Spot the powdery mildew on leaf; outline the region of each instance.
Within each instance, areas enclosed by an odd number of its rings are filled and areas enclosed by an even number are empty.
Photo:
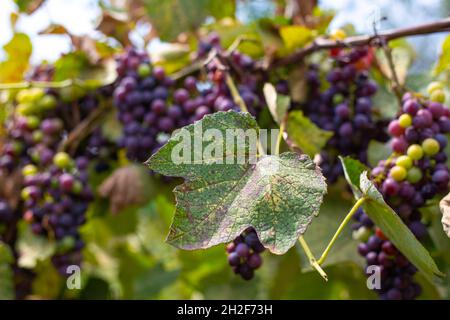
[[[289,152],[276,156],[265,156],[260,158],[256,164],[230,164],[174,165],[170,160],[171,151],[178,141],[176,135],[148,161],[150,168],[163,174],[184,177],[187,181],[175,189],[177,204],[175,215],[167,240],[174,246],[190,250],[206,248],[222,243],[230,242],[250,225],[255,228],[262,243],[273,253],[282,254],[294,245],[299,235],[305,232],[314,215],[317,215],[326,189],[326,183],[320,171],[308,156]],[[257,125],[251,115],[233,112],[221,112],[206,117],[201,121],[185,128],[193,133],[194,127],[202,123],[203,131],[213,127],[222,131],[228,128],[257,129]],[[248,145],[245,152],[249,151]]]

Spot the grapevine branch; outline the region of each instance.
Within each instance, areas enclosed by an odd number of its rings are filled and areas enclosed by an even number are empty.
[[[422,24],[410,27],[395,29],[386,31],[373,35],[362,35],[350,37],[343,40],[336,40],[320,38],[315,40],[313,43],[297,51],[290,55],[273,61],[268,67],[268,69],[272,69],[289,65],[298,62],[308,55],[320,50],[327,49],[351,47],[370,45],[381,46],[380,39],[382,39],[386,42],[396,39],[405,37],[429,34],[450,31],[450,17],[430,23]]]
[[[95,110],[85,119],[81,122],[71,131],[66,139],[62,141],[58,148],[59,151],[70,149],[69,152],[71,153],[75,152],[76,149],[81,141],[85,138],[97,127],[98,123],[109,109],[109,104],[105,103],[101,103],[100,107]]]

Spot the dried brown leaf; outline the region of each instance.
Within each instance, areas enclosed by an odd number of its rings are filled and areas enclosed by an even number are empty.
[[[444,231],[450,239],[450,193],[440,201],[440,209],[443,215],[441,220],[443,227]]]
[[[142,180],[142,171],[137,165],[130,165],[128,166],[116,169],[98,188],[98,192],[101,197],[109,199],[111,212],[115,214],[130,206],[135,205],[143,204],[145,200],[144,191],[144,184]]]

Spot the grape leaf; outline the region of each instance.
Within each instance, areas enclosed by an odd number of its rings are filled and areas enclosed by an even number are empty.
[[[450,69],[450,36],[447,36],[444,42],[443,42],[441,54],[437,63],[433,71],[433,75],[438,75],[444,71]]]
[[[207,17],[213,17],[220,18],[228,16],[233,16],[235,11],[235,5],[234,1],[204,0],[190,1],[192,0],[167,0],[163,1],[157,0],[144,0],[143,3],[153,27],[154,26],[162,40],[174,40],[180,33],[194,30],[202,24]]]
[[[319,128],[306,117],[304,115],[302,111],[291,111],[288,116],[286,130],[290,140],[299,147],[307,154],[311,157],[320,152],[327,142],[329,138],[331,138],[333,134],[332,132],[323,130]]]
[[[287,26],[281,26],[279,31],[285,45],[289,52],[291,52],[297,49],[302,47],[312,40],[314,34],[312,30],[306,27],[297,25],[293,26],[289,25]]]
[[[354,190],[355,198],[365,197],[366,201],[363,204],[363,208],[366,213],[371,219],[383,232],[405,257],[419,269],[427,279],[432,279],[434,275],[439,276],[443,276],[431,256],[422,244],[417,240],[413,234],[391,207],[386,204],[381,194],[369,179],[367,173],[363,165],[356,160],[340,157],[344,169],[346,178]]]
[[[18,266],[26,268],[34,268],[39,261],[43,261],[51,256],[55,253],[56,247],[54,243],[43,237],[38,236],[32,233],[30,226],[24,222],[19,224],[19,239],[17,245],[20,256],[18,262]]]
[[[4,50],[8,59],[0,63],[0,83],[5,82],[18,82],[22,80],[25,72],[29,66],[29,62],[32,52],[32,44],[30,38],[26,34],[20,33],[15,33],[12,39],[4,46]]]
[[[18,7],[20,12],[24,12],[27,14],[31,14],[35,12],[44,2],[44,0],[14,0],[14,1]]]
[[[289,96],[280,95],[276,91],[275,87],[271,83],[266,83],[263,89],[266,102],[269,110],[274,120],[279,124],[283,121],[288,110],[290,106],[290,100]]]
[[[239,129],[246,132],[259,130],[257,123],[249,114],[230,111],[212,114],[178,132],[155,154],[146,162],[150,168],[164,175],[184,177],[186,182],[174,189],[177,201],[176,211],[167,240],[170,244],[183,249],[191,250],[210,247],[217,244],[229,242],[251,225],[256,229],[262,243],[274,254],[283,254],[294,245],[299,235],[305,232],[313,217],[318,211],[326,190],[326,185],[322,174],[308,156],[290,152],[275,156],[261,156],[256,163],[250,163],[248,156],[252,147],[249,139],[244,139],[242,143],[238,143],[241,152],[236,147],[232,150],[227,146],[226,139],[222,139],[222,153],[211,155],[202,153],[209,145],[201,136],[209,129],[214,129],[224,137],[228,129]],[[192,159],[203,155],[202,159],[186,164],[175,164],[172,158],[172,153],[186,134],[199,144],[201,148],[189,148],[188,155]],[[239,163],[239,156],[242,152],[246,155],[244,163]],[[217,159],[229,159],[233,159],[223,164],[217,163]]]
[[[0,296],[0,300],[14,299],[14,292],[13,273],[11,267],[13,260],[13,256],[11,251],[4,243],[0,242]]]

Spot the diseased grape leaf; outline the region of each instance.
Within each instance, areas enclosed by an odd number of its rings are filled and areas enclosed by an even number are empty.
[[[347,181],[351,184],[354,190],[355,198],[359,199],[365,196],[366,200],[363,204],[364,211],[406,258],[418,268],[426,278],[431,279],[435,276],[443,276],[436,264],[424,246],[417,240],[413,234],[391,207],[385,203],[382,195],[368,177],[368,172],[364,170],[364,166],[356,160],[340,157],[344,169]]]
[[[251,144],[249,139],[243,139],[231,149],[223,138],[218,144],[223,146],[220,153],[209,154],[205,152],[211,142],[200,139],[209,129],[213,129],[225,138],[227,130],[241,129],[241,139],[246,133],[259,131],[257,123],[249,114],[230,111],[216,113],[205,117],[200,121],[186,127],[173,136],[162,148],[147,161],[150,168],[164,175],[183,177],[187,181],[174,190],[177,201],[176,211],[167,240],[170,244],[183,249],[191,250],[210,247],[217,244],[229,242],[248,227],[253,226],[265,247],[275,254],[283,254],[295,244],[299,235],[305,232],[313,217],[317,214],[326,190],[325,181],[320,171],[308,156],[290,152],[275,156],[261,156],[255,164],[249,161],[252,148],[257,149]],[[187,148],[189,159],[204,158],[185,164],[175,164],[172,157],[181,140],[186,137],[194,138],[198,144],[197,148]],[[217,159],[232,159],[221,164],[217,163]],[[239,162],[241,154],[245,154],[245,161]]]
[[[11,250],[2,242],[0,242],[0,300],[5,300],[14,299],[14,291],[13,272],[11,268],[11,265],[13,261],[13,256]]]
[[[329,131],[322,130],[313,123],[304,115],[302,111],[293,111],[288,114],[287,125],[286,129],[289,139],[303,151],[311,157],[320,152],[330,138],[332,137],[333,133]]]

